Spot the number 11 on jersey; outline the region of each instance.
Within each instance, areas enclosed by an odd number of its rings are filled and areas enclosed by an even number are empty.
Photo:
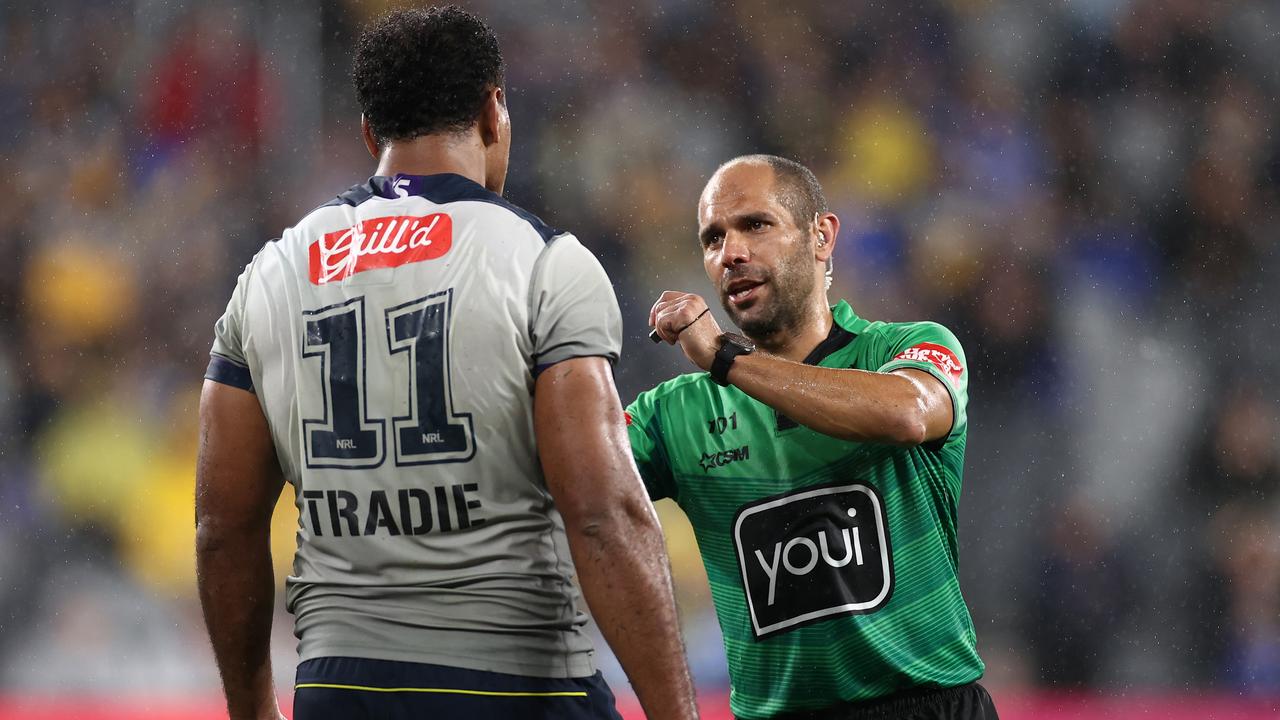
[[[410,379],[408,416],[393,418],[397,466],[468,461],[474,453],[472,418],[470,414],[457,414],[452,409],[451,370],[448,355],[452,289],[412,301],[386,311],[388,342],[393,355],[407,352],[413,370]]]
[[[380,466],[385,458],[386,420],[371,415],[369,402],[364,298],[355,298],[344,303],[304,313],[305,333],[302,356],[319,358],[325,414],[320,418],[302,420],[308,468],[366,469]],[[453,412],[448,352],[452,289],[410,301],[385,311],[385,324],[390,354],[405,356],[410,369],[407,395],[409,414],[392,418],[395,465],[399,466],[468,461],[474,454],[474,435],[471,414]]]

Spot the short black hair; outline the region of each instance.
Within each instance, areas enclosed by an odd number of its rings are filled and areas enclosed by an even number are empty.
[[[769,154],[751,154],[737,157],[723,164],[720,168],[739,163],[765,163],[773,170],[775,185],[774,189],[780,203],[788,209],[796,226],[802,229],[814,220],[815,214],[828,212],[828,205],[823,190],[815,175],[804,165],[791,159]]]
[[[495,34],[481,19],[455,6],[396,10],[376,20],[363,31],[357,42],[353,72],[357,100],[378,144],[432,134],[465,130],[477,120],[489,91],[503,84],[504,62]]]

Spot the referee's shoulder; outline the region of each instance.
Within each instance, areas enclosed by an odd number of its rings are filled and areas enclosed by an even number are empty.
[[[863,329],[862,334],[872,336],[881,336],[887,339],[893,339],[915,334],[939,334],[945,336],[955,337],[955,333],[945,325],[939,322],[932,320],[886,321],[879,320],[871,322]]]

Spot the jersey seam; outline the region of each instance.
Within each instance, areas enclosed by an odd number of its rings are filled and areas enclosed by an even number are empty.
[[[542,219],[530,212],[501,198],[463,197],[442,202],[437,202],[425,196],[416,196],[440,206],[456,203],[469,202],[478,202],[501,208],[513,215],[532,230],[546,245],[550,245],[557,239],[571,233],[567,231],[561,231],[548,225]],[[539,225],[546,229],[545,233],[539,229]]]
[[[529,286],[527,292],[526,306],[527,326],[526,330],[530,343],[530,350],[532,363],[537,364],[538,356],[536,352],[534,332],[535,321],[534,304],[535,291],[538,287],[538,280],[544,261],[555,242],[572,233],[564,232],[547,240],[535,259],[529,275]]]
[[[239,337],[240,351],[244,358],[244,365],[249,368],[249,359],[246,341],[246,315],[248,307],[248,294],[250,290],[250,286],[256,276],[257,265],[261,256],[274,241],[267,241],[254,255],[250,261],[246,270],[245,286],[238,312]]]
[[[556,566],[562,590],[563,604],[566,614],[576,617],[577,609],[574,605],[573,600],[572,584],[569,582],[564,560],[555,541],[555,527],[553,522],[545,535],[550,543],[552,553],[556,560]],[[567,638],[564,633],[559,633],[558,638],[558,644],[561,650],[561,655],[564,659],[564,670],[566,674],[570,671],[569,664],[572,657]]]

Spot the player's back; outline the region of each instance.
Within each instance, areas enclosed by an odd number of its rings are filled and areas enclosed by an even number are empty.
[[[298,548],[287,594],[303,657],[350,656],[440,664],[541,677],[576,677],[593,672],[562,522],[545,487],[536,452],[532,410],[537,369],[573,356],[616,356],[621,336],[616,300],[600,266],[572,235],[560,234],[465,177],[446,175],[375,177],[314,211],[259,253],[242,276],[216,335],[215,355],[224,356],[227,373],[245,371],[265,410],[285,477],[295,485],[300,521]]]

